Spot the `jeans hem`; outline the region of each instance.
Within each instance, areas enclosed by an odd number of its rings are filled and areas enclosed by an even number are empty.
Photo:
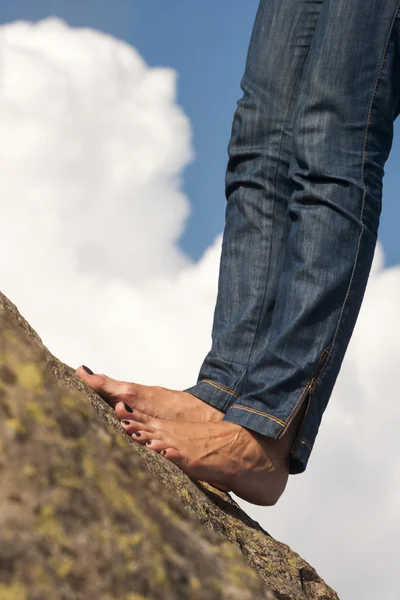
[[[201,380],[195,385],[182,391],[189,393],[224,413],[223,421],[232,422],[270,438],[276,439],[284,428],[286,423],[274,416],[255,409],[237,404],[233,404],[238,397],[237,393],[223,385],[211,380]],[[312,449],[312,445],[306,438],[302,437],[295,442],[290,455],[289,474],[299,474],[305,471]]]
[[[223,385],[211,380],[201,380],[195,385],[182,391],[189,393],[217,409],[225,413],[228,409],[230,404],[239,397],[237,393]]]

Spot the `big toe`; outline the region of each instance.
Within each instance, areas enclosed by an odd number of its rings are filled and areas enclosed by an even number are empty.
[[[76,374],[80,377],[95,391],[103,398],[109,402],[114,407],[117,403],[121,395],[125,390],[125,386],[124,382],[120,382],[109,377],[103,374],[89,373],[82,365],[76,370]]]

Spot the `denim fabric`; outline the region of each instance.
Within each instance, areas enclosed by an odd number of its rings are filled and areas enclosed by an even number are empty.
[[[225,412],[224,419],[269,437],[281,439],[304,401],[308,406],[290,457],[290,474],[301,473],[306,467],[360,310],[374,254],[381,209],[384,166],[392,146],[393,123],[399,112],[400,90],[400,0],[260,0],[241,84],[243,96],[237,103],[228,150],[229,158],[226,174],[226,215],[211,347],[201,368],[197,384],[185,390]]]

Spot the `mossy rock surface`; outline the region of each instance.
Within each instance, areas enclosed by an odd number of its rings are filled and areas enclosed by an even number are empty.
[[[311,566],[287,546],[273,538],[245,514],[229,496],[204,483],[193,481],[174,465],[131,439],[123,431],[112,409],[75,374],[75,370],[56,359],[10,301],[0,292],[0,600],[7,600],[158,600],[269,600],[332,600],[338,598]]]

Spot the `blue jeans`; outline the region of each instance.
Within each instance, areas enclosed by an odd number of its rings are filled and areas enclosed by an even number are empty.
[[[381,209],[384,166],[392,146],[393,123],[400,110],[400,0],[260,0],[241,84],[243,96],[237,103],[228,150],[229,158],[226,174],[226,215],[211,347],[201,367],[196,385],[185,390],[225,413],[224,419],[271,438],[281,439],[304,402],[308,404],[290,455],[290,474],[304,472],[360,310],[374,254]]]

